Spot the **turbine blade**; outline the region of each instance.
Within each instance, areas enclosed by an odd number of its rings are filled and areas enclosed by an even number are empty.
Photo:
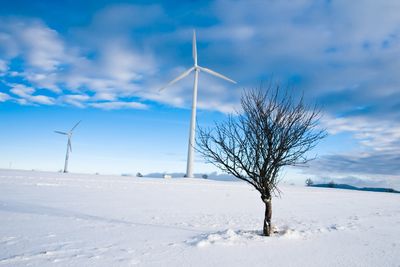
[[[69,135],[67,133],[59,131],[53,131],[56,133],[64,135]]]
[[[173,80],[171,81],[167,84],[158,90],[161,91],[173,84],[182,79],[191,73],[194,69],[194,67],[192,67],[181,74]]]
[[[214,71],[207,68],[201,67],[199,67],[200,70],[208,73],[217,77],[221,78],[230,82],[236,84],[237,82],[233,80],[228,78],[225,76]]]
[[[193,30],[193,34],[192,49],[192,53],[195,66],[197,66],[197,51],[196,38],[196,34],[195,30]]]
[[[75,124],[75,126],[69,131],[71,132],[81,123],[81,119],[79,122]]]
[[[71,152],[72,152],[72,148],[71,141],[69,138],[68,143],[68,147],[70,151]]]

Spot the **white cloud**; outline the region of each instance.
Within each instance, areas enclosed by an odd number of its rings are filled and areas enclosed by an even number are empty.
[[[146,5],[118,4],[107,6],[107,7],[97,12],[93,18],[93,21],[91,26],[97,29],[101,29],[104,31],[112,31],[112,32],[124,30],[128,30],[134,28],[139,28],[147,25],[159,20],[165,16],[163,9],[157,5]]]
[[[43,95],[33,95],[28,98],[29,101],[34,103],[48,105],[54,105],[55,103],[55,102],[54,98]]]
[[[325,127],[330,134],[336,134],[346,132],[353,134],[353,136],[363,147],[376,152],[400,151],[400,124],[394,124],[389,120],[384,120],[372,117],[368,117],[362,116],[354,117],[334,118],[326,114],[322,119],[322,126]]]
[[[134,49],[129,48],[127,44],[119,43],[111,43],[102,48],[102,57],[100,63],[102,67],[102,71],[104,75],[114,80],[124,82],[129,82],[142,80],[144,75],[148,75],[155,71],[154,60],[150,55],[142,54],[133,50]]]
[[[18,57],[23,58],[24,71],[18,71],[11,69],[4,78],[5,84],[9,77],[20,77],[29,83],[22,82],[26,88],[13,88],[14,94],[18,94],[20,90],[37,89],[47,89],[59,94],[63,93],[60,88],[61,86],[77,94],[85,95],[89,92],[94,93],[94,99],[116,101],[120,98],[134,96],[140,89],[139,84],[145,76],[153,73],[156,68],[152,54],[135,48],[126,37],[113,36],[101,41],[94,36],[99,32],[90,32],[93,28],[84,28],[80,31],[91,37],[89,46],[85,45],[85,40],[69,40],[68,50],[65,40],[53,29],[36,19],[12,19],[0,17],[0,39],[5,40],[0,45],[0,53],[6,51],[3,57],[11,59]],[[32,97],[26,101],[47,104],[52,103],[54,99],[50,97]],[[81,107],[87,99],[79,102],[68,97],[59,97],[61,105],[63,99],[66,103]],[[153,7],[146,11],[150,17],[151,12],[160,12],[157,8]],[[5,61],[0,61],[0,68],[5,69]],[[107,17],[109,19],[113,18],[104,15],[96,17],[95,20]],[[117,19],[123,20],[121,13]],[[137,12],[146,12],[139,8]],[[97,57],[90,57],[93,53]],[[26,104],[24,100],[19,103]]]
[[[35,94],[35,89],[21,84],[13,84],[11,90],[9,91],[20,98],[16,100],[21,104],[25,105],[30,104],[35,104],[54,105],[56,100],[52,97],[47,96],[43,95],[33,95],[34,92]]]
[[[204,29],[202,37],[211,40],[210,49],[214,56],[217,52],[221,58],[230,56],[236,59],[231,68],[246,74],[239,76],[241,81],[260,79],[260,74],[273,76],[286,82],[290,75],[300,76],[302,80],[301,87],[317,96],[330,91],[340,91],[350,88],[356,88],[361,96],[370,94],[372,99],[377,95],[393,90],[400,82],[400,76],[395,74],[400,67],[400,62],[391,60],[399,55],[400,18],[398,12],[400,5],[398,1],[389,0],[383,1],[363,1],[362,6],[359,2],[339,1],[272,1],[267,2],[257,1],[217,1],[212,5],[216,16],[220,19],[220,23]],[[250,29],[255,34],[228,34],[232,28],[237,29],[243,28]],[[387,42],[391,43],[386,49],[381,48]],[[231,41],[227,47],[227,40]],[[369,48],[364,48],[367,43]]]
[[[84,108],[86,106],[85,103],[85,102],[89,100],[91,98],[87,95],[76,94],[74,95],[64,95],[59,98],[60,102],[62,103],[66,103],[80,108]]]
[[[97,108],[108,110],[124,109],[128,108],[129,109],[146,109],[149,107],[148,106],[142,103],[136,102],[130,102],[116,101],[114,102],[103,102],[93,103],[89,103],[89,107],[90,106]]]
[[[57,32],[38,22],[34,22],[27,25],[21,25],[15,29],[21,41],[24,46],[27,60],[30,66],[37,68],[44,71],[55,71],[61,63],[65,62],[66,58],[65,57],[64,45]]]
[[[71,70],[63,75],[63,80],[68,87],[78,92],[90,91],[95,93],[95,98],[99,100],[116,100],[122,97],[133,96],[140,90],[144,90],[138,85],[143,81],[143,77],[152,73],[156,69],[154,61],[151,55],[147,53],[142,53],[136,50],[123,41],[109,43],[93,48],[98,55],[97,59],[81,58],[69,68]]]
[[[21,97],[25,98],[30,96],[31,94],[35,92],[35,89],[31,87],[28,87],[24,85],[20,84],[14,84],[10,92],[20,97]]]
[[[8,95],[8,94],[0,92],[0,102],[4,102],[12,98]]]
[[[4,60],[0,59],[0,76],[3,75],[4,75],[4,74],[8,69],[7,62]]]
[[[28,19],[0,17],[0,40],[4,40],[0,44],[0,52],[3,51],[2,55],[5,59],[10,60],[18,57],[24,60],[21,64],[24,69],[20,74],[34,87],[47,89],[56,92],[61,92],[58,86],[59,79],[57,75],[61,65],[70,63],[70,55],[67,54],[64,42],[59,34],[55,30],[51,29],[38,19]],[[9,74],[11,77],[15,70],[11,69]]]
[[[372,117],[359,116],[355,117],[335,118],[328,116],[323,117],[322,124],[330,134],[334,135],[342,133],[348,133],[352,134],[353,138],[358,141],[359,145],[352,149],[339,153],[322,155],[310,164],[309,168],[302,170],[306,173],[314,174],[319,177],[323,177],[328,175],[329,178],[343,178],[350,174],[355,175],[364,179],[367,178],[377,181],[385,180],[392,186],[400,186],[400,167],[398,163],[400,159],[400,124],[394,124],[389,120],[379,119]]]

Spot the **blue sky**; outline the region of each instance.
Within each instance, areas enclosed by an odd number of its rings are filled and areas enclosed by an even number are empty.
[[[321,125],[327,128],[329,135],[314,152],[320,156],[306,168],[286,170],[285,179],[303,181],[306,176],[316,179],[333,179],[355,183],[400,187],[400,74],[400,35],[400,3],[394,0],[332,1],[294,0],[290,1],[165,1],[80,1],[1,1],[0,18],[0,139],[0,167],[29,169],[58,170],[62,168],[66,140],[52,130],[69,130],[79,119],[83,121],[73,138],[73,149],[69,171],[111,173],[184,172],[185,167],[192,86],[193,79],[189,77],[159,94],[156,90],[191,65],[191,37],[193,29],[197,30],[199,63],[239,82],[235,86],[205,74],[200,76],[198,104],[198,123],[202,126],[211,126],[214,121],[222,120],[238,106],[241,89],[257,87],[261,81],[273,80],[291,88],[295,94],[304,91],[306,102],[320,104],[324,116]],[[196,157],[195,173],[212,172],[214,167],[203,163],[201,157]]]

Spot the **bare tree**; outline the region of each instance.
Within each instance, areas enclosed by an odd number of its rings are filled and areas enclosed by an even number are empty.
[[[274,87],[270,86],[267,90],[257,89],[244,92],[241,99],[242,111],[228,117],[227,121],[220,123],[216,123],[215,128],[198,128],[197,149],[207,161],[213,164],[223,171],[249,183],[261,194],[261,198],[265,205],[265,215],[263,229],[263,234],[267,236],[271,235],[272,196],[280,195],[278,175],[282,167],[305,164],[310,160],[305,154],[315,146],[319,140],[326,136],[326,132],[317,127],[320,117],[320,113],[315,107],[311,109],[305,105],[302,97],[298,102],[290,95],[282,91],[279,86]]]

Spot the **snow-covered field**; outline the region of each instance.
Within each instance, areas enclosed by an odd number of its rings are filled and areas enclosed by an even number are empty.
[[[41,172],[0,170],[0,266],[224,266],[400,266],[400,194],[352,191],[335,189],[282,186],[283,196],[273,202],[273,220],[277,233],[268,238],[259,235],[262,224],[264,209],[258,194],[248,185],[241,182],[224,182],[196,179],[158,179],[112,176],[66,174]]]

